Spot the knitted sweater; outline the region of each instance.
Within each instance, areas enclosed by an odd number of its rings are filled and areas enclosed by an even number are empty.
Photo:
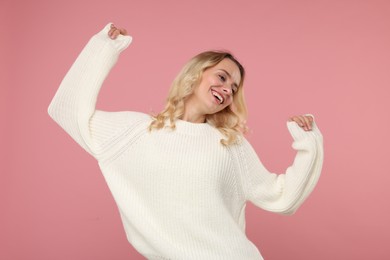
[[[49,115],[81,146],[98,161],[100,168],[118,207],[128,240],[137,251],[148,259],[256,260],[263,259],[258,249],[245,235],[245,208],[247,200],[264,210],[285,214],[293,214],[312,191],[319,178],[323,161],[323,142],[322,135],[314,121],[312,131],[305,131],[294,122],[287,122],[287,127],[294,140],[292,146],[297,152],[292,165],[282,174],[271,173],[262,164],[253,148],[243,136],[237,144],[224,146],[219,142],[224,136],[215,128],[207,123],[192,123],[177,119],[175,131],[165,127],[159,130],[147,131],[152,118],[145,113],[127,111],[113,112],[100,111],[95,108],[98,94],[103,82],[116,62],[120,54],[131,43],[132,37],[120,35],[114,40],[106,36],[111,24],[108,24],[88,42],[62,81],[48,109]]]

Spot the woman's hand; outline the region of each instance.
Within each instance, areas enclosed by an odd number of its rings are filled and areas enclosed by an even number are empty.
[[[123,28],[118,28],[113,24],[111,24],[111,28],[108,33],[108,36],[112,39],[116,39],[118,35],[128,35],[127,32],[127,30]]]
[[[293,116],[289,118],[289,121],[294,121],[301,127],[306,131],[312,130],[312,124],[314,120],[312,116],[309,116],[302,115],[298,116]]]

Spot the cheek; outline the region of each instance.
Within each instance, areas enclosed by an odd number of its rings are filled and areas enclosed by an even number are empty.
[[[210,86],[214,85],[218,85],[219,84],[219,80],[215,77],[208,77],[207,80],[204,81],[208,83],[205,83]]]
[[[198,87],[199,90],[201,91],[205,91],[209,90],[210,87],[213,83],[211,81],[207,80],[202,80],[199,86]]]

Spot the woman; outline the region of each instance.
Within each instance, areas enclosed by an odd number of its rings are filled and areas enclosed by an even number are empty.
[[[50,116],[88,152],[96,158],[119,209],[128,240],[138,252],[148,259],[263,259],[256,246],[245,236],[245,208],[247,200],[264,209],[282,214],[293,214],[312,191],[320,175],[323,159],[323,145],[322,136],[311,115],[292,116],[286,124],[294,140],[292,147],[298,151],[294,163],[282,174],[270,173],[262,164],[252,147],[242,135],[246,113],[242,89],[245,74],[242,66],[231,54],[219,52],[206,52],[198,55],[186,65],[173,82],[165,109],[156,116],[152,117],[143,113],[126,111],[116,112],[106,112],[95,109],[97,96],[104,80],[116,62],[120,53],[130,44],[131,38],[124,29],[119,29],[110,23],[101,31],[92,37],[64,78],[48,109]]]

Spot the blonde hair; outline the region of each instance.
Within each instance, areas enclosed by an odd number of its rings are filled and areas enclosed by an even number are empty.
[[[221,140],[222,145],[229,145],[237,141],[239,136],[246,131],[245,120],[247,116],[247,112],[243,90],[243,84],[245,75],[245,71],[243,67],[234,57],[231,53],[223,51],[207,51],[199,54],[192,58],[182,69],[173,81],[167,99],[166,107],[158,114],[153,116],[153,119],[149,127],[150,132],[154,129],[160,129],[164,127],[165,121],[169,119],[171,128],[176,129],[175,120],[181,118],[184,113],[184,107],[186,99],[191,96],[194,90],[200,83],[202,78],[203,72],[209,68],[213,67],[226,58],[232,60],[239,68],[241,76],[241,80],[237,91],[234,95],[232,104],[221,111],[214,114],[206,115],[206,122],[217,128],[226,138]]]

